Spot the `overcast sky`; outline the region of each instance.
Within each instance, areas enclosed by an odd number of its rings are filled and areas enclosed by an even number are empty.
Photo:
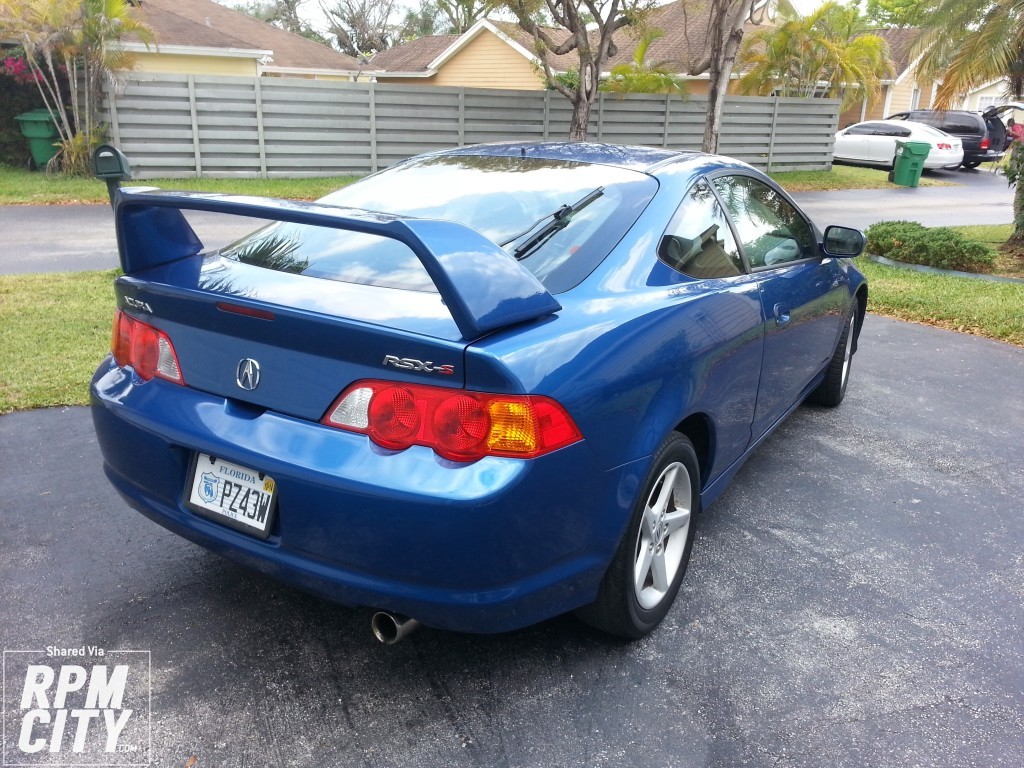
[[[316,27],[322,30],[324,26],[323,14],[320,8],[319,0],[306,0],[300,7],[300,15],[311,22]],[[807,14],[822,4],[825,0],[790,0],[794,7],[803,14]],[[246,0],[215,0],[220,4],[231,7],[235,7],[245,4]],[[418,4],[416,0],[396,0],[396,6],[415,8]],[[329,7],[333,4],[332,0],[324,0],[325,4]]]

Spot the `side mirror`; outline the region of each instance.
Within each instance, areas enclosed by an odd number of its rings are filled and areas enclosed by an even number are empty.
[[[832,225],[825,229],[822,249],[827,256],[845,258],[855,257],[861,254],[866,244],[865,235],[859,230],[847,227]]]
[[[120,182],[131,179],[131,168],[127,158],[120,150],[110,145],[104,144],[98,146],[93,153],[93,167],[95,176],[106,182],[110,199],[113,205],[114,191],[120,186]]]

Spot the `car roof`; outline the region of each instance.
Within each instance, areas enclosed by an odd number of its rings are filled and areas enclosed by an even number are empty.
[[[434,152],[430,156],[483,156],[506,157],[530,157],[607,165],[627,169],[648,172],[667,162],[700,156],[700,152],[675,150],[647,147],[581,142],[508,142],[476,145]]]

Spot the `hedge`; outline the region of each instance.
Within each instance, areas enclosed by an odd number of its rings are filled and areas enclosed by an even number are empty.
[[[971,272],[990,272],[997,254],[990,246],[970,239],[957,231],[946,227],[927,228],[916,222],[904,221],[885,221],[873,225],[867,229],[867,251],[900,262],[927,266],[941,269]]]

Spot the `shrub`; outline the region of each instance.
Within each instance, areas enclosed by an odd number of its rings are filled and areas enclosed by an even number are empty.
[[[24,168],[28,163],[30,155],[27,141],[22,135],[20,127],[14,118],[19,114],[45,106],[35,81],[25,74],[24,58],[4,51],[0,56],[0,118],[0,164]]]
[[[972,272],[986,272],[991,270],[997,253],[987,245],[970,239],[956,231],[945,227],[927,228],[915,222],[903,221],[878,222],[866,231],[868,251],[900,262],[922,265],[942,269]]]

